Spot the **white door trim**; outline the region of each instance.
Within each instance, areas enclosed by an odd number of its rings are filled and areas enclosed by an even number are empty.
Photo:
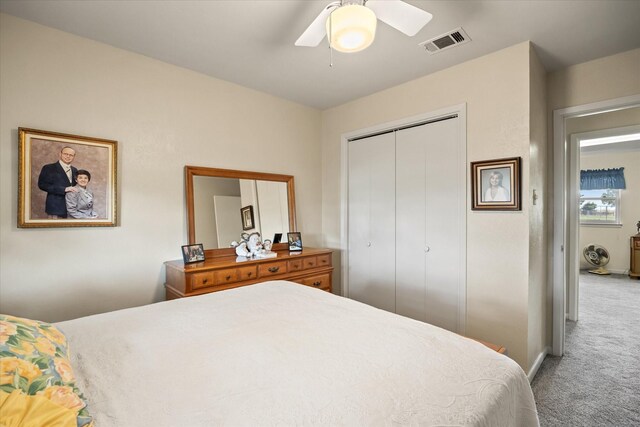
[[[568,181],[569,167],[567,163],[570,157],[565,124],[567,119],[640,106],[640,95],[634,95],[614,99],[555,110],[553,114],[553,142],[554,168],[553,191],[554,220],[552,276],[553,292],[553,324],[552,355],[563,356],[564,350],[566,300],[565,295],[567,287],[567,272],[577,268],[577,258],[563,249],[574,247],[575,236],[569,236],[568,202],[572,200],[568,190]]]
[[[466,115],[467,105],[463,103],[434,111],[356,130],[341,135],[341,185],[340,208],[341,216],[340,220],[341,238],[341,295],[349,297],[348,270],[349,263],[348,256],[348,145],[349,140],[416,124],[427,121],[431,121],[454,114],[458,114],[459,122],[459,142],[462,155],[462,161],[458,171],[460,182],[465,183],[465,190],[461,194],[459,205],[461,211],[459,228],[463,231],[460,236],[460,247],[464,248],[458,261],[464,289],[459,294],[459,324],[461,328],[461,333],[464,333],[466,325],[466,284],[467,280],[466,269],[466,241],[467,189],[467,175],[466,148],[467,144]]]

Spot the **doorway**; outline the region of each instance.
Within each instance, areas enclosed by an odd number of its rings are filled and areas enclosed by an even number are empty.
[[[552,354],[560,356],[564,353],[565,337],[565,319],[572,304],[577,319],[579,253],[578,224],[578,183],[577,178],[579,171],[578,145],[568,137],[568,130],[572,124],[570,120],[640,107],[640,95],[631,96],[553,111],[554,172],[554,225],[552,277],[553,289],[553,339]]]

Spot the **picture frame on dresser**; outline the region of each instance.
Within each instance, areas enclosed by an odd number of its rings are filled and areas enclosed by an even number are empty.
[[[302,241],[300,232],[291,232],[287,233],[289,251],[294,252],[302,251],[303,249]]]
[[[117,176],[117,141],[20,127],[18,131],[19,138],[18,197],[18,228],[83,227],[116,226]],[[79,170],[81,179],[78,179]]]
[[[205,256],[204,249],[202,244],[194,244],[192,245],[183,245],[182,248],[183,260],[185,264],[188,264],[205,261]]]

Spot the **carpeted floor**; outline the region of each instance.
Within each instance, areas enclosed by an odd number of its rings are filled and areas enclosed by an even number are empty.
[[[579,322],[566,321],[565,354],[562,358],[547,356],[532,383],[532,387],[539,412],[541,427],[554,426],[640,426],[640,281],[621,275],[600,276],[581,272],[580,280]]]

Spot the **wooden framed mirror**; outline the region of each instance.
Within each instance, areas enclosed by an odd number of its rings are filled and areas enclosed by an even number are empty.
[[[235,250],[230,246],[232,241],[240,241],[242,233],[260,232],[263,240],[273,240],[275,233],[282,233],[284,242],[273,246],[273,250],[287,250],[286,240],[287,232],[296,230],[294,183],[294,176],[266,173],[212,168],[193,166],[185,166],[185,179],[188,244],[203,243],[206,257],[235,256]]]

